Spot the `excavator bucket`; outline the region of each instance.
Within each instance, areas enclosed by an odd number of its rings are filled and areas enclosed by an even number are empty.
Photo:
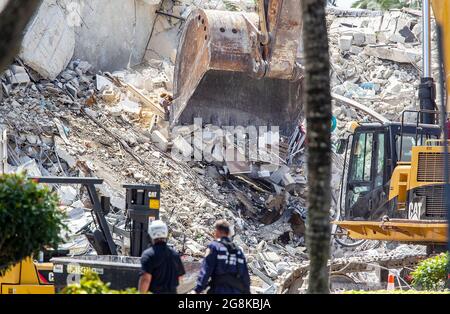
[[[299,0],[289,1],[267,1],[261,14],[197,9],[188,18],[178,47],[174,78],[174,100],[171,111],[171,124],[193,124],[194,118],[201,117],[204,124],[209,123],[219,126],[280,126],[280,134],[288,134],[295,128],[299,121],[302,107],[301,102],[301,68],[298,63],[299,42],[301,38],[300,8]],[[267,25],[267,37],[264,37],[265,25]]]

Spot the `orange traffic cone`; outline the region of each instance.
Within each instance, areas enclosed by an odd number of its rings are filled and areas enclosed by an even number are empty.
[[[387,290],[395,290],[395,275],[393,273],[389,273],[388,278]]]

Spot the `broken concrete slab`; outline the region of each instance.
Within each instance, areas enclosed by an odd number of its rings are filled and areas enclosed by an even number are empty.
[[[19,172],[24,172],[26,173],[28,177],[40,177],[42,176],[42,172],[41,172],[39,167],[34,159],[33,159],[17,167],[16,171]]]
[[[281,181],[282,183],[283,178],[286,173],[289,173],[290,169],[288,166],[284,165],[281,166],[281,167],[271,174],[269,180],[276,184],[280,184]]]
[[[362,32],[354,32],[353,35],[352,44],[357,46],[361,46],[365,44],[366,39],[365,38],[365,34]]]
[[[45,78],[53,80],[66,68],[73,56],[75,45],[75,33],[73,28],[67,23],[66,16],[61,8],[55,0],[45,0],[42,4],[33,20],[29,25],[26,31],[22,44],[20,56],[25,63]]]
[[[74,157],[72,155],[66,148],[65,144],[62,138],[56,136],[55,139],[55,152],[59,158],[65,161],[68,165],[71,168],[75,167],[78,160]]]
[[[67,206],[71,205],[75,200],[77,196],[77,191],[74,187],[70,186],[62,186],[56,190],[59,197],[60,201],[61,204]]]
[[[132,101],[128,99],[126,99],[122,101],[117,105],[121,107],[123,111],[127,113],[135,116],[139,116],[141,112],[142,108],[140,104]]]
[[[152,132],[151,137],[152,142],[156,145],[157,148],[164,152],[166,152],[168,149],[168,144],[169,144],[168,140],[160,131],[156,130]]]
[[[11,65],[10,69],[6,70],[4,74],[6,79],[7,79],[8,83],[14,86],[17,85],[26,84],[30,82],[30,78],[26,71],[23,67],[15,65]]]
[[[401,63],[410,63],[414,64],[421,60],[422,56],[420,51],[416,49],[408,48],[398,48],[390,46],[379,46],[375,47],[367,46],[364,51],[368,55],[377,57],[377,58],[389,60]]]
[[[190,159],[194,151],[193,147],[192,146],[186,139],[179,135],[173,140],[172,155],[173,156],[179,156],[185,158]]]
[[[281,261],[281,257],[276,253],[275,252],[267,251],[268,252],[264,252],[260,253],[260,255],[263,259],[272,263],[277,263]]]
[[[350,49],[350,52],[357,55],[362,52],[363,52],[364,48],[363,47],[355,46],[352,45]]]
[[[252,172],[252,165],[250,162],[246,161],[225,160],[227,166],[230,174],[234,175],[239,174],[248,174]]]
[[[352,43],[353,37],[349,35],[345,35],[347,36],[341,36],[339,39],[339,47],[341,51],[349,51],[352,45]]]
[[[367,31],[364,33],[365,37],[365,45],[367,45],[376,44],[377,40],[377,37],[375,32],[367,32]]]
[[[96,77],[96,87],[98,91],[104,90],[105,89],[109,87],[113,87],[113,83],[107,78],[104,76],[97,74]]]
[[[88,61],[92,64],[94,70],[113,71],[133,66],[142,63],[146,49],[147,44],[153,29],[153,25],[157,16],[156,11],[159,7],[161,1],[134,1],[112,0],[86,0],[75,2],[80,4],[77,8],[77,15],[74,17],[79,19],[74,26],[76,32],[74,57]]]

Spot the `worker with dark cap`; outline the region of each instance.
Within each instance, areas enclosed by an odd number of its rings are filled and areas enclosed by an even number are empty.
[[[202,262],[202,265],[195,290],[196,293],[201,293],[209,286],[208,294],[250,294],[250,279],[247,265],[245,257],[241,249],[234,244],[230,239],[230,224],[225,220],[220,220],[215,223],[215,238],[217,239],[209,244],[204,258]]]
[[[178,253],[167,245],[168,229],[167,225],[163,222],[159,220],[155,220],[149,226],[148,231],[153,243],[152,247],[144,251],[141,258],[141,274],[139,282],[139,292],[144,294],[150,292],[154,294],[175,294],[177,293],[176,289],[179,284],[179,280],[185,273],[184,267]]]

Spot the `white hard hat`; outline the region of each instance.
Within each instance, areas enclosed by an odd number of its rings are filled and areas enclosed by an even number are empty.
[[[150,224],[148,228],[148,232],[152,240],[164,238],[168,238],[168,228],[166,224],[163,221],[159,220],[155,220]]]

